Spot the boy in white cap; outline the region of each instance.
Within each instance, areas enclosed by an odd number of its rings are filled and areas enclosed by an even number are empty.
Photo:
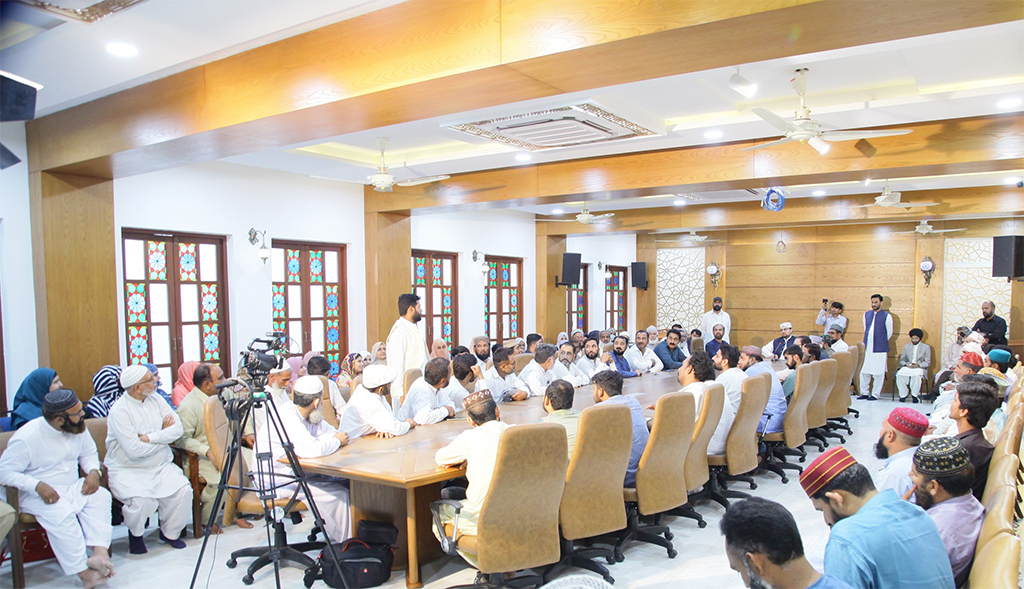
[[[397,376],[388,366],[372,365],[364,369],[362,381],[351,394],[347,407],[339,427],[353,440],[368,434],[375,434],[379,437],[388,438],[405,434],[417,424],[413,419],[399,420],[395,416],[385,397],[391,384]]]
[[[147,519],[155,512],[159,513],[161,540],[179,550],[187,546],[180,536],[190,517],[192,498],[192,490],[188,480],[174,463],[170,444],[183,436],[183,426],[171,406],[156,395],[156,377],[146,366],[134,365],[125,368],[119,379],[126,392],[112,405],[107,421],[106,456],[104,462],[108,469],[109,486],[113,495],[123,503],[122,513],[129,530],[129,551],[133,554],[143,554],[147,552],[143,536]]]

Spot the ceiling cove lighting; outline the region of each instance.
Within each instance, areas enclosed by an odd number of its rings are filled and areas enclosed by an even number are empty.
[[[673,201],[674,206],[685,206],[688,202],[684,199],[678,199]]]
[[[704,138],[714,140],[722,138],[725,134],[719,130],[710,130],[704,133]]]
[[[1023,102],[1021,98],[1012,97],[1001,100],[997,103],[997,107],[1001,109],[1010,109],[1015,108],[1022,105]]]
[[[1007,185],[1014,185],[1022,181],[1022,177],[1012,176],[1010,177],[1006,177],[1004,180],[1004,184]]]
[[[753,97],[756,93],[758,88],[757,84],[747,79],[740,74],[737,67],[736,73],[728,80],[728,87],[736,92],[749,99]]]
[[[107,52],[118,57],[133,57],[139,54],[138,49],[134,46],[126,43],[118,42],[107,43],[106,48]]]
[[[816,197],[821,197],[826,196],[827,192],[823,190],[816,190],[812,192],[812,195]]]
[[[527,153],[516,154],[515,159],[520,162],[528,162],[532,160],[532,155]]]
[[[552,209],[552,214],[559,215],[564,214],[564,210],[562,209],[554,209],[553,211]]]

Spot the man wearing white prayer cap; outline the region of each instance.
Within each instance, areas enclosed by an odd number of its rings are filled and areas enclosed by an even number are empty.
[[[192,490],[188,480],[174,463],[170,444],[183,436],[183,426],[171,406],[156,395],[156,377],[146,366],[134,365],[123,370],[119,380],[126,391],[112,406],[107,419],[106,457],[104,463],[108,469],[109,486],[113,496],[123,503],[122,513],[129,530],[129,551],[133,554],[147,553],[144,537],[146,520],[159,511],[160,539],[174,548],[182,549],[187,546],[180,536],[191,514]]]
[[[648,334],[648,346],[652,349],[660,342],[659,335],[659,330],[655,325],[651,325],[647,327],[646,331]]]
[[[269,372],[264,390],[272,397],[274,404],[279,410],[285,405],[291,402],[291,386],[292,369],[285,357],[280,356],[276,365]],[[262,409],[253,409],[252,416],[253,432],[257,433],[263,428],[267,413]]]
[[[774,360],[782,357],[785,350],[790,346],[794,344],[796,338],[792,334],[793,328],[791,322],[782,322],[780,325],[780,336],[776,338],[762,347],[762,354],[765,359]]]

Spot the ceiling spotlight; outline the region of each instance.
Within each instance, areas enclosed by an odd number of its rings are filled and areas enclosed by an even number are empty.
[[[559,215],[563,214],[565,210],[561,209],[554,209],[553,211],[552,209],[552,214]]]
[[[729,88],[747,98],[751,98],[757,93],[758,85],[745,78],[739,73],[739,69],[737,68],[736,73],[730,77],[728,84]]]
[[[821,197],[827,195],[826,191],[822,190],[816,190],[812,192],[812,195],[816,197]]]
[[[724,133],[719,130],[710,130],[704,133],[704,137],[707,139],[719,139],[723,137]]]
[[[106,45],[106,50],[111,54],[120,57],[133,57],[139,54],[138,49],[134,46],[126,43],[118,42],[113,42]]]
[[[1017,107],[1022,105],[1022,99],[1013,97],[1001,100],[997,103],[997,107],[1001,109],[1009,109]]]
[[[823,140],[819,137],[815,136],[808,139],[807,143],[819,152],[819,154],[824,155],[829,151],[830,147],[829,143]]]
[[[687,201],[684,199],[678,199],[673,201],[674,206],[683,206],[687,204]]]
[[[516,154],[515,159],[520,162],[527,162],[532,160],[532,155],[527,153]]]

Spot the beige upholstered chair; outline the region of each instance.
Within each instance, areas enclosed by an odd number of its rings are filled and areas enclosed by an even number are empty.
[[[519,355],[514,356],[515,364],[515,374],[520,374],[524,368],[528,365],[530,361],[534,359],[534,354],[530,353],[517,354]]]
[[[1003,532],[999,534],[984,545],[979,542],[977,546],[974,562],[969,577],[968,586],[974,589],[1016,589],[1018,585],[1018,577],[1021,554],[1020,539],[1012,533]]]
[[[985,514],[977,542],[977,547],[983,546],[999,534],[1005,532],[1014,533],[1014,508],[1016,500],[1016,491],[1011,485],[997,485],[991,493],[985,493],[989,496],[985,506]]]
[[[709,467],[709,480],[704,490],[698,495],[705,495],[728,508],[728,498],[744,498],[750,495],[725,488],[725,481],[730,480],[742,480],[748,483],[751,489],[756,489],[757,485],[750,476],[744,474],[756,470],[758,466],[758,444],[757,427],[767,405],[769,381],[761,376],[771,376],[763,374],[743,380],[740,405],[728,435],[724,454],[707,455],[707,460]]]
[[[623,496],[627,506],[627,527],[620,536],[614,548],[616,562],[623,560],[622,547],[632,539],[659,545],[666,548],[671,559],[677,554],[671,543],[672,534],[667,526],[660,525],[660,518],[656,518],[653,525],[640,525],[639,516],[665,514],[687,503],[687,486],[684,474],[685,458],[689,450],[694,430],[695,402],[693,396],[688,393],[677,392],[664,395],[657,400],[650,437],[639,464],[635,488],[623,488]]]
[[[782,469],[792,469],[802,472],[802,467],[784,461],[787,455],[798,456],[801,461],[805,460],[806,454],[800,447],[806,441],[807,421],[807,408],[816,390],[817,382],[817,371],[814,363],[797,366],[796,385],[784,419],[783,432],[765,434],[762,439],[767,447],[762,467],[780,475],[784,483],[788,481]]]
[[[990,463],[987,482],[981,501],[983,504],[987,505],[993,493],[999,488],[1006,486],[1012,486],[1016,489],[1016,484],[1020,462],[1019,457],[1015,454],[1005,455],[997,459],[994,455]]]
[[[414,382],[418,379],[423,376],[421,369],[410,369],[405,372],[403,380],[403,391],[408,392]],[[404,395],[402,399],[403,404],[405,400],[405,396]]]
[[[833,359],[824,359],[816,363],[819,372],[816,390],[808,407],[808,436],[821,442],[824,448],[828,446],[828,438],[839,439],[841,443],[845,443],[845,439],[839,434],[828,432],[827,427],[827,404],[838,375],[838,362]]]
[[[450,524],[445,525],[444,534],[453,554],[455,550],[476,555],[479,572],[490,580],[486,586],[506,586],[506,573],[548,565],[557,562],[560,556],[559,523],[559,508],[566,481],[567,439],[564,427],[550,422],[509,427],[500,437],[493,476],[478,518],[477,535],[463,535]],[[514,583],[538,585],[543,581],[538,575],[517,577]],[[432,503],[431,509],[436,510],[443,501]]]
[[[336,429],[339,427],[336,411],[330,398],[330,388],[328,378],[322,375],[318,375],[323,387],[321,401],[323,419]]]
[[[573,541],[613,533],[626,527],[626,512],[621,498],[623,481],[628,465],[632,444],[632,420],[629,408],[620,404],[603,403],[586,409],[581,413],[574,451],[569,463],[559,514],[561,529],[561,560],[547,569],[544,574],[545,583],[566,566],[583,568],[597,573],[610,583],[614,582],[607,568],[590,558],[603,555],[610,564],[614,562],[612,549],[598,547],[574,549]]]
[[[695,350],[705,351],[705,339],[702,337],[698,337],[693,339],[690,343],[690,348],[691,352]],[[681,345],[685,345],[685,340],[679,344]]]
[[[708,446],[721,418],[726,400],[724,386],[718,382],[708,386],[704,393],[691,441],[691,445],[684,462],[684,474],[691,504],[706,498],[721,502],[725,498],[708,493],[696,493],[702,487],[708,487],[710,478],[709,463],[707,454]],[[698,526],[702,528],[707,524],[700,525],[703,521],[702,517],[694,511],[692,515],[685,515],[698,521]],[[723,506],[727,507],[728,502],[724,501]]]
[[[859,376],[862,369],[865,357],[865,346],[863,342],[858,342],[850,348],[851,353],[855,348],[857,351],[856,362],[852,385],[857,392],[858,395],[865,393],[860,390],[860,380]]]
[[[837,362],[836,375],[832,389],[827,399],[826,408],[827,428],[833,431],[841,429],[852,435],[852,431],[846,418],[851,402],[850,387],[854,366],[854,356],[849,352],[836,352],[831,358]],[[841,443],[845,442],[841,437]]]

